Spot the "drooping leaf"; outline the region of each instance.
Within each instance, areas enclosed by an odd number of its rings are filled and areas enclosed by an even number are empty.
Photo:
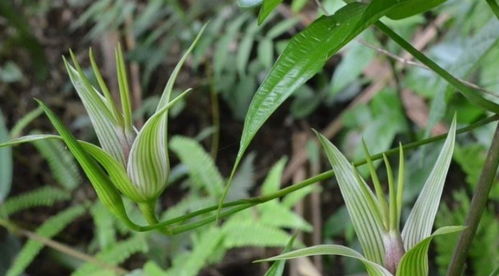
[[[412,248],[418,243],[429,236],[430,236],[436,214],[437,213],[446,177],[452,157],[455,141],[456,123],[456,119],[454,118],[448,135],[439,156],[418,197],[413,207],[402,232],[402,238],[406,252]]]
[[[445,2],[447,0],[412,0],[404,2],[405,3],[396,7],[386,14],[390,19],[401,19],[415,15],[424,12],[433,8]]]
[[[283,0],[263,0],[262,6],[260,9],[258,16],[258,24],[262,24],[263,22],[270,14],[282,1]]]
[[[336,176],[340,190],[354,227],[365,256],[369,260],[378,264],[383,264],[384,248],[382,239],[383,227],[379,207],[375,200],[375,196],[367,185],[358,175],[354,168],[337,148],[322,135],[318,135],[319,140]]]
[[[363,263],[370,276],[392,276],[392,274],[388,271],[381,265],[372,261],[367,259],[356,251],[350,248],[340,245],[328,244],[330,245],[319,245],[296,250],[282,254],[277,256],[262,260],[260,261],[271,261],[292,259],[302,257],[314,256],[319,255],[336,255],[343,256],[356,259]]]
[[[267,270],[264,276],[282,276],[284,271],[285,264],[285,260],[278,260],[273,263],[271,267]],[[290,251],[292,249],[293,243],[296,237],[297,236],[293,236],[289,241],[282,253],[286,253]]]
[[[449,234],[456,232],[461,231],[466,227],[460,226],[447,226],[438,229],[431,235],[418,242],[417,244],[405,253],[400,262],[397,269],[397,276],[414,275],[428,275],[428,251],[430,243],[434,237],[441,235]]]
[[[86,209],[82,206],[78,205],[67,209],[50,218],[46,221],[36,230],[36,234],[45,238],[51,238],[56,235],[66,227],[70,223],[79,216],[83,214]],[[23,247],[17,256],[14,262],[6,274],[8,276],[15,276],[20,275],[33,260],[43,247],[43,244],[35,240],[29,240]]]
[[[12,152],[10,148],[0,148],[0,204],[6,198],[10,191],[12,179],[12,169],[13,171],[12,162]],[[9,140],[10,136],[5,124],[5,120],[0,110],[0,143]]]
[[[205,190],[213,198],[218,198],[221,194],[223,187],[224,180],[215,165],[211,157],[195,140],[186,137],[176,136],[171,139],[170,147],[178,156],[184,165],[186,165],[189,171],[190,178],[197,187]]]

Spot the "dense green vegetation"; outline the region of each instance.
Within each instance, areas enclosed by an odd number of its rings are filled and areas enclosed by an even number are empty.
[[[182,0],[11,1],[0,2],[0,275],[336,275],[496,275],[499,269],[498,206],[499,120],[499,7],[496,1],[419,0],[323,1],[291,0],[186,1]]]

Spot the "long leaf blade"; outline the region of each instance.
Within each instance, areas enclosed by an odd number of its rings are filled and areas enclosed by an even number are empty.
[[[388,271],[381,265],[372,261],[367,259],[356,251],[350,248],[340,245],[329,244],[331,245],[319,245],[296,250],[282,254],[277,256],[262,260],[260,261],[272,261],[292,259],[302,257],[314,256],[319,255],[336,255],[343,256],[356,259],[362,262],[365,266],[370,276],[391,276],[392,274]]]
[[[419,242],[429,236],[431,232],[440,201],[446,177],[451,161],[455,142],[456,126],[456,119],[454,118],[448,135],[436,162],[420,193],[403,229],[402,233],[402,237],[406,251],[410,250],[413,247]]]
[[[369,260],[379,264],[383,264],[384,248],[382,237],[383,231],[383,224],[379,215],[376,211],[378,207],[377,206],[374,195],[365,182],[362,181],[353,167],[338,149],[322,135],[318,135],[319,140],[336,176],[337,181],[343,198],[365,256]]]
[[[0,181],[0,204],[5,199],[10,191],[12,179],[12,152],[10,148],[0,148],[0,176],[1,174]],[[6,127],[3,115],[0,110],[0,143],[9,140],[9,133]]]

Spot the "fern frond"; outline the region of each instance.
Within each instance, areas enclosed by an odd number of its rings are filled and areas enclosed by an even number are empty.
[[[284,247],[292,236],[278,228],[265,225],[259,222],[245,220],[244,222],[238,221],[234,223],[227,222],[223,227],[224,239],[224,247],[228,249],[236,247],[250,246],[267,247]]]
[[[37,235],[47,238],[51,238],[56,235],[75,219],[84,213],[85,209],[83,206],[80,205],[74,206],[67,209],[50,218],[45,222],[35,231]],[[37,255],[43,247],[43,244],[34,240],[29,240],[23,247],[15,259],[12,265],[7,272],[6,276],[16,276],[21,274]]]
[[[194,185],[195,185],[199,188],[204,189],[208,192],[208,194],[214,198],[218,198],[222,195],[224,181],[210,156],[201,146],[197,141],[186,137],[176,136],[170,140],[170,148],[175,152],[182,162],[184,164],[188,167],[190,177]]]
[[[40,206],[49,206],[54,204],[55,202],[69,199],[70,195],[67,192],[54,187],[49,186],[46,186],[30,191],[7,199],[4,204],[0,205],[0,215],[4,216],[8,216],[16,212],[24,210],[30,208]]]
[[[94,236],[98,243],[100,249],[106,249],[116,243],[116,230],[114,226],[114,217],[104,205],[100,201],[96,201],[90,210],[94,223],[95,227]]]
[[[209,261],[209,260],[222,241],[223,237],[223,233],[217,228],[212,227],[212,228],[205,230],[198,239],[193,243],[193,251],[175,256],[172,267],[166,271],[165,275],[188,276],[193,276],[198,275],[198,273]]]
[[[64,145],[61,141],[53,139],[46,139],[44,140],[38,140],[33,142],[36,148],[47,161],[52,174],[57,182],[64,188],[70,191],[77,187],[81,182],[81,177],[77,166],[73,157],[69,151],[65,149]]]
[[[121,263],[127,259],[134,254],[140,252],[145,253],[148,249],[147,243],[143,234],[138,234],[126,240],[118,242],[108,248],[103,250],[94,257],[111,265],[116,265]],[[74,276],[87,276],[102,270],[102,268],[91,263],[86,263],[71,274]]]

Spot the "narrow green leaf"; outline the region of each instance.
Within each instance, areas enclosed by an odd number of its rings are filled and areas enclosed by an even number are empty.
[[[404,192],[405,167],[404,153],[402,144],[400,142],[399,145],[399,166],[397,180],[397,193],[396,197],[397,213],[396,224],[398,228],[400,226],[400,222],[402,209],[404,202],[403,196]]]
[[[413,208],[409,216],[402,232],[402,237],[406,251],[410,250],[412,248],[418,243],[430,235],[438,208],[440,201],[446,177],[451,161],[455,142],[456,126],[456,119],[454,118],[449,133],[437,160],[419,195]]]
[[[379,21],[376,22],[376,26],[407,51],[413,55],[414,57],[427,66],[433,71],[443,78],[451,85],[459,91],[465,97],[472,103],[484,109],[495,113],[499,113],[499,105],[483,97],[481,93],[467,86],[458,79],[437,64],[421,52],[415,48],[408,42],[403,38],[397,34],[387,26]]]
[[[285,260],[278,260],[273,263],[271,267],[267,270],[264,276],[282,276],[284,271],[285,264]],[[292,248],[296,235],[294,235],[288,242],[282,253],[286,253],[290,251]]]
[[[318,134],[319,140],[336,176],[340,190],[354,227],[356,233],[358,237],[364,253],[367,259],[378,264],[383,264],[384,248],[382,237],[383,231],[383,223],[380,215],[377,211],[379,207],[376,203],[374,195],[365,182],[358,175],[353,167],[337,148],[323,136]]]
[[[428,250],[431,242],[433,238],[437,236],[442,235],[453,233],[460,231],[466,228],[463,226],[446,226],[438,229],[431,235],[427,237],[420,241],[404,254],[398,266],[396,276],[415,275],[428,275]]]
[[[6,198],[10,191],[11,187],[13,166],[12,165],[12,152],[10,148],[0,148],[0,176],[1,174],[0,181],[0,204]],[[8,141],[10,137],[5,122],[3,115],[0,110],[0,142]]]
[[[157,112],[161,109],[166,105],[167,105],[170,100],[171,95],[173,88],[173,86],[180,70],[187,59],[187,58],[192,51],[203,34],[206,28],[207,24],[205,24],[201,29],[196,37],[190,46],[179,61],[171,74],[163,91],[158,105],[155,112]]]
[[[395,20],[400,19],[406,18],[417,14],[422,13],[435,7],[445,2],[447,0],[412,0],[404,2],[405,3],[396,7],[386,14],[388,17]]]
[[[283,0],[263,0],[262,6],[260,9],[258,16],[258,24],[262,24],[264,21],[270,14],[282,1]]]
[[[356,259],[362,262],[365,266],[370,276],[392,276],[392,274],[388,271],[381,265],[363,257],[360,253],[350,248],[340,245],[328,244],[330,245],[319,245],[296,250],[263,260],[259,260],[259,262],[264,261],[270,261],[285,260],[303,257],[322,255],[337,255]]]
[[[73,155],[77,160],[89,179],[99,198],[107,208],[111,210],[114,214],[124,221],[129,227],[134,228],[133,223],[128,218],[125,211],[122,199],[118,192],[114,187],[109,178],[105,174],[101,168],[96,164],[94,160],[89,157],[87,153],[60,120],[45,104],[40,101],[38,102],[53,125],[59,133]]]
[[[191,179],[198,188],[204,189],[213,198],[218,198],[221,194],[223,190],[223,185],[224,181],[221,175],[211,157],[201,146],[196,140],[180,136],[176,136],[171,139],[169,146],[178,156],[182,163],[187,166],[189,173]]]
[[[122,50],[120,44],[115,51],[115,56],[117,77],[119,89],[120,99],[122,108],[122,112],[124,127],[127,131],[131,131],[133,127],[132,107],[131,102],[131,98],[129,88],[128,80],[125,63]]]
[[[70,52],[74,65],[76,69],[72,66],[64,59],[64,62],[71,81],[77,92],[89,116],[100,143],[102,147],[116,159],[123,164],[126,164],[125,156],[122,145],[123,129],[118,125],[116,120],[106,104],[104,103],[105,99],[90,83],[90,82],[83,72],[76,58],[72,52]]]
[[[110,91],[103,78],[98,66],[97,65],[95,61],[92,49],[91,47],[89,50],[89,57],[91,64],[92,69],[95,76],[103,94],[105,98],[105,102],[108,107],[112,112],[119,125],[123,127],[124,125],[122,114],[119,111],[115,103]]]
[[[263,0],[238,0],[238,4],[240,7],[247,8],[253,7],[261,4]]]

